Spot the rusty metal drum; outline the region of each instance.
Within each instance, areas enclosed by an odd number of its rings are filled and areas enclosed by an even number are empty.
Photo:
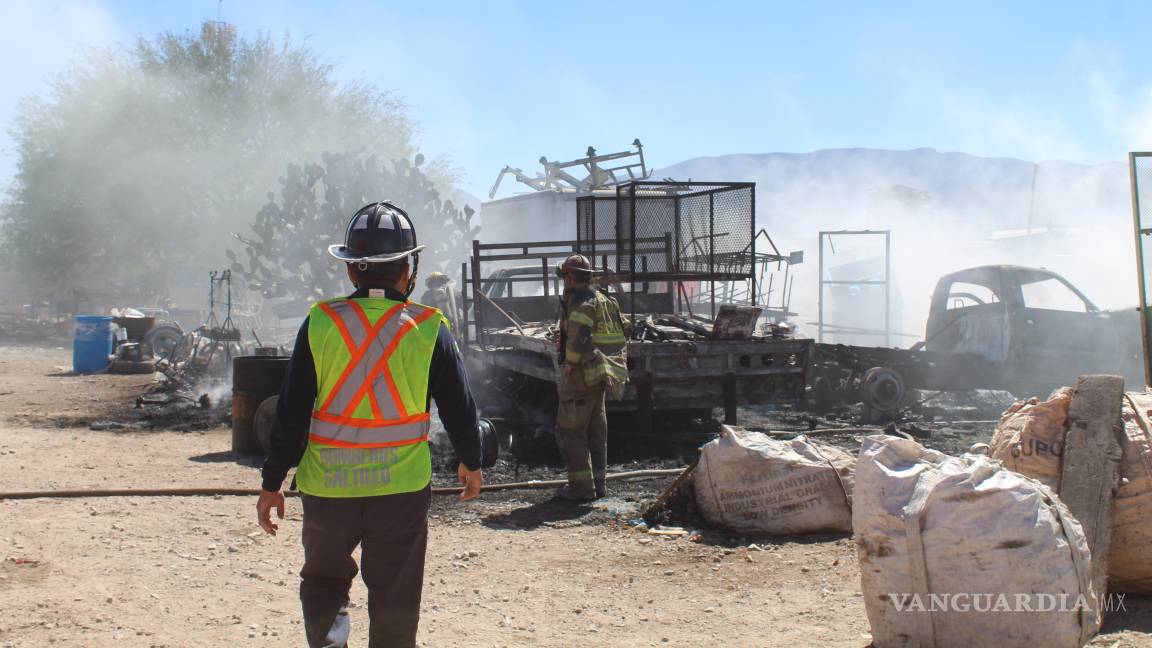
[[[289,362],[288,357],[247,356],[233,358],[232,444],[232,451],[243,453],[261,453],[265,450],[255,428],[255,419],[257,411],[262,403],[270,397],[280,393]]]

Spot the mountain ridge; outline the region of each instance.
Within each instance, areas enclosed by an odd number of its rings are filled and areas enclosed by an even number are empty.
[[[942,152],[930,147],[903,150],[855,147],[822,149],[806,153],[745,153],[696,157],[654,170],[652,177],[704,181],[756,181],[758,214],[785,218],[803,212],[805,221],[825,227],[866,225],[891,207],[884,193],[900,186],[920,192],[929,208],[920,208],[940,225],[956,225],[988,231],[1033,225],[1058,229],[1071,227],[1083,219],[1130,218],[1128,175],[1125,162],[1109,161],[1093,164],[1056,160],[1037,162],[1008,157],[985,157],[959,151]]]

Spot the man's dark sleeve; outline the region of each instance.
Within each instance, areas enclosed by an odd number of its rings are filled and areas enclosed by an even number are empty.
[[[278,403],[275,424],[272,429],[268,451],[262,470],[262,489],[268,491],[279,490],[290,468],[298,464],[305,450],[312,412],[317,393],[316,372],[308,338],[308,321],[306,317],[298,333]]]
[[[429,384],[429,397],[435,401],[440,419],[444,426],[458,459],[471,471],[480,468],[482,458],[479,434],[479,418],[475,401],[470,391],[466,369],[457,345],[448,327],[441,325],[431,361]]]

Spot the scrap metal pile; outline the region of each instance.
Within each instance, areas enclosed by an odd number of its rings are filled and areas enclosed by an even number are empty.
[[[755,330],[750,330],[749,326],[755,319],[754,315],[749,322],[747,317],[738,317],[736,313],[746,314],[751,311],[732,306],[723,306],[715,321],[695,315],[655,314],[644,315],[642,319],[638,319],[632,329],[631,339],[638,342],[710,339],[743,339],[761,337],[779,339],[793,337],[792,327],[787,324],[763,323]]]
[[[250,356],[278,356],[282,350],[279,346],[264,347],[256,333],[257,317],[261,305],[259,301],[233,299],[231,270],[210,272],[209,314],[203,325],[172,340],[162,348],[156,349],[156,370],[165,376],[165,380],[154,384],[136,402],[137,409],[146,409],[150,418],[174,417],[190,421],[197,426],[229,422],[232,389],[231,384],[234,358]],[[246,341],[240,327],[243,323],[251,329],[253,341]]]
[[[763,323],[753,330],[751,325],[760,309],[724,305],[715,321],[698,315],[656,314],[642,314],[634,321],[625,314],[623,318],[631,343],[683,341],[758,339],[762,338],[781,339],[793,337],[795,333],[789,324]],[[550,342],[556,342],[559,336],[558,328],[554,324],[538,323],[519,323],[515,326],[492,330],[493,335],[520,335],[544,339]]]
[[[11,338],[45,339],[58,334],[60,327],[55,323],[47,320],[33,318],[24,314],[2,313],[0,317],[0,336]]]

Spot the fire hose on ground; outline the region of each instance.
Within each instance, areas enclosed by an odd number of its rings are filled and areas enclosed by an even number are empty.
[[[130,489],[84,489],[8,492],[0,492],[0,500],[10,500],[50,498],[141,497],[235,496],[258,496],[261,491],[257,489],[207,487],[202,488]],[[567,484],[567,480],[548,480],[487,484],[481,487],[481,492],[557,488]],[[635,479],[652,479],[680,475],[684,469],[655,469],[613,473],[606,476],[606,481],[619,481]],[[462,493],[462,487],[434,487],[431,492],[436,495],[449,495]],[[286,497],[299,497],[299,491],[285,491]]]

